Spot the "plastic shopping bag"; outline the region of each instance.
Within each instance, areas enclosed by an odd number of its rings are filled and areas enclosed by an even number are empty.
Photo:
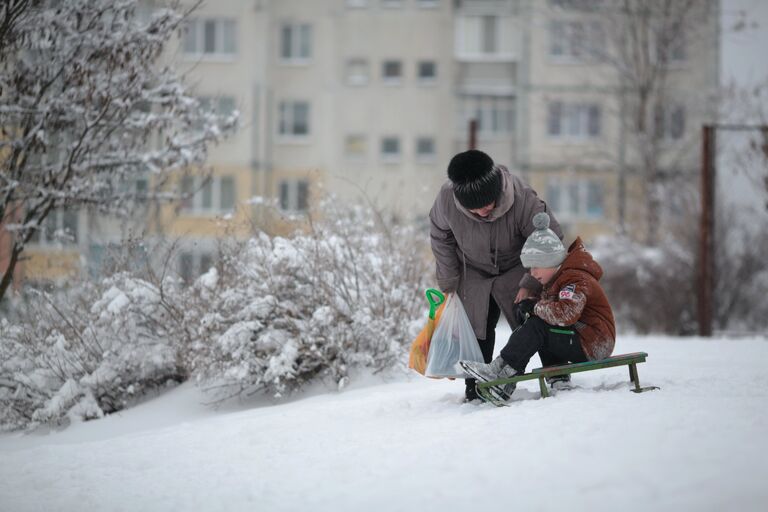
[[[448,297],[440,321],[437,325],[431,339],[425,375],[429,377],[443,377],[462,378],[466,376],[458,364],[458,360],[464,360],[484,362],[483,356],[471,325],[459,297],[454,293]]]
[[[442,312],[445,307],[445,297],[439,290],[429,288],[426,292],[426,296],[430,306],[430,311],[428,317],[427,323],[411,345],[409,360],[409,367],[424,375],[427,364],[427,360],[430,344],[436,325],[440,320]]]

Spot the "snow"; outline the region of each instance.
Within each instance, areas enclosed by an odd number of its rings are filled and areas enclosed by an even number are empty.
[[[217,285],[219,280],[218,270],[214,267],[211,267],[208,271],[199,278],[199,281],[202,286],[210,290],[214,289]]]
[[[620,336],[615,353],[647,351],[648,362],[639,366],[641,384],[661,386],[661,390],[637,395],[629,392],[625,366],[574,375],[575,389],[541,401],[535,382],[521,383],[509,408],[462,403],[463,382],[428,379],[411,374],[394,373],[384,377],[354,378],[342,392],[320,387],[285,402],[260,401],[216,410],[204,405],[205,395],[188,383],[126,411],[50,434],[0,435],[0,511],[93,510],[317,511],[579,510],[765,510],[768,506],[768,459],[768,382],[763,373],[768,356],[768,340],[759,338],[720,339]],[[499,341],[509,333],[498,331]]]

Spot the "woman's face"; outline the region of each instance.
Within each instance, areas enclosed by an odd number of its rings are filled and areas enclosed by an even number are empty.
[[[469,211],[474,214],[484,218],[488,216],[495,207],[496,206],[495,201],[484,207],[476,209],[470,209]]]

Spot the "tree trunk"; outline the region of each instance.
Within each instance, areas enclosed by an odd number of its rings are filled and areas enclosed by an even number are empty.
[[[11,255],[8,266],[5,270],[2,279],[0,282],[0,302],[2,302],[6,292],[12,282],[15,269],[19,260],[19,256],[23,250],[23,245],[20,247],[15,241],[11,253]]]
[[[647,225],[646,238],[646,245],[654,247],[658,244],[658,235],[659,229],[661,203],[658,197],[657,190],[657,180],[654,178],[649,178],[646,182],[646,221]]]

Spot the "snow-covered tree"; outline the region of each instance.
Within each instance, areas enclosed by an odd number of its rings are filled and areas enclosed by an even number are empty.
[[[738,137],[729,137],[727,144],[720,143],[718,147],[719,156],[725,155],[728,166],[751,182],[754,191],[760,191],[764,209],[768,212],[768,74],[753,83],[745,84],[731,83],[724,90],[720,115],[721,123],[751,127],[750,129],[737,132]],[[727,136],[728,130],[719,130],[718,135]]]
[[[139,190],[135,185],[138,179],[148,179],[158,192],[173,172],[190,172],[204,164],[207,148],[234,127],[235,116],[223,122],[200,108],[200,103],[189,95],[179,77],[163,60],[164,47],[182,30],[187,11],[174,3],[149,11],[139,9],[138,0],[77,0],[57,1],[13,0],[0,4],[0,222],[11,238],[0,284],[0,301],[6,293],[23,250],[52,212],[90,208],[107,214],[124,215],[149,196],[168,199],[172,194]]]
[[[618,141],[617,155],[612,148],[610,158],[619,168],[618,203],[620,232],[625,233],[632,216],[627,210],[627,175],[638,175],[642,188],[645,234],[642,238],[649,246],[659,243],[660,214],[666,201],[676,197],[682,186],[694,181],[684,170],[691,170],[690,161],[699,157],[695,149],[700,134],[695,126],[686,126],[692,118],[706,118],[708,114],[715,115],[716,83],[707,84],[713,89],[686,90],[684,99],[680,97],[680,65],[701,54],[716,56],[716,21],[712,21],[716,12],[710,0],[558,0],[550,3],[562,14],[573,20],[564,36],[575,58],[603,65],[612,86],[616,114],[626,138]],[[692,70],[688,67],[683,70],[690,74]],[[683,137],[685,131],[692,135]]]

